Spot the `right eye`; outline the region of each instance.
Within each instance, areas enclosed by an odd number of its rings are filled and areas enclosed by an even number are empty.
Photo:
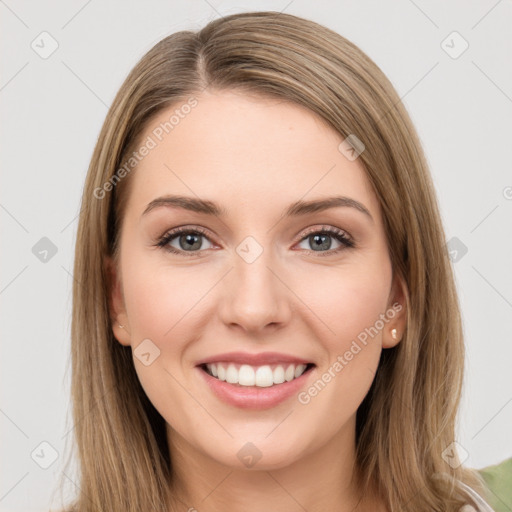
[[[156,245],[172,253],[184,256],[192,256],[205,249],[203,246],[205,239],[211,244],[211,240],[206,236],[206,232],[198,228],[177,228],[168,232],[162,236]],[[213,247],[205,247],[208,249]]]

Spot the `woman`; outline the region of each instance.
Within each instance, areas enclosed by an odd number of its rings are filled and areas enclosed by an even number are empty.
[[[321,25],[290,15],[267,12],[235,14],[212,22],[198,32],[180,32],[167,37],[150,50],[133,69],[114,100],[95,148],[84,190],[76,248],[72,335],[72,398],[80,471],[79,494],[72,510],[139,511],[143,510],[430,511],[491,510],[479,496],[485,490],[480,477],[457,461],[454,428],[462,381],[464,349],[458,302],[434,189],[416,132],[398,96],[380,69],[352,43]]]

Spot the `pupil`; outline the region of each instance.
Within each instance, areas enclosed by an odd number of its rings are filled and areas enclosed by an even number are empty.
[[[185,234],[187,235],[182,235],[180,238],[180,246],[182,241],[183,242],[182,246],[186,250],[199,249],[201,246],[201,242],[198,235],[190,234]]]
[[[312,236],[312,237],[314,241],[313,246],[314,250],[316,250],[316,248],[325,249],[329,249],[331,245],[331,243],[330,236],[325,234],[317,234]]]

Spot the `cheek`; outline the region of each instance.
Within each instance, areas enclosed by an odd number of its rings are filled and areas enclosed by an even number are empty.
[[[354,265],[341,266],[335,270],[331,268],[317,270],[313,280],[296,278],[295,287],[306,306],[318,316],[316,323],[320,329],[317,333],[318,338],[323,341],[331,356],[333,351],[338,352],[346,347],[361,334],[360,338],[364,338],[364,333],[371,329],[379,319],[380,315],[385,313],[391,284],[391,268],[385,260],[377,259],[373,261],[366,260]],[[373,338],[380,340],[382,325],[378,322],[379,334]]]
[[[309,414],[310,418],[330,418],[330,422],[325,433],[326,437],[333,434],[354,415],[367,393],[374,379],[382,349],[382,331],[387,326],[381,319],[385,316],[392,270],[381,264],[377,264],[373,267],[366,265],[360,271],[355,267],[343,269],[336,273],[330,272],[328,278],[322,279],[320,274],[315,277],[315,287],[309,289],[308,300],[313,311],[318,311],[321,322],[317,321],[316,338],[321,345],[325,356],[318,369],[317,379],[298,396],[298,401]]]
[[[125,273],[124,290],[127,311],[133,336],[141,338],[149,338],[162,349],[163,340],[173,338],[179,343],[180,337],[176,335],[197,315],[196,309],[200,309],[201,298],[205,296],[208,290],[207,283],[198,279],[198,272],[194,273],[193,269],[175,268],[161,268],[148,265],[135,265]]]
[[[174,268],[157,264],[148,257],[138,258],[132,254],[124,259],[123,288],[127,313],[129,320],[135,368],[142,386],[154,406],[163,414],[173,408],[184,410],[190,406],[190,397],[180,384],[183,380],[183,360],[188,345],[193,341],[197,328],[199,319],[205,316],[203,300],[212,284],[198,272],[184,267]],[[148,366],[138,362],[137,347],[143,340],[150,348],[151,356],[158,354]],[[153,344],[147,344],[148,338]]]

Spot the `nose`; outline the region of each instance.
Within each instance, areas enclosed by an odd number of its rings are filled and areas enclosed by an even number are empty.
[[[267,256],[268,251],[264,251],[255,262],[249,263],[237,255],[234,255],[234,267],[224,280],[222,292],[223,296],[221,301],[220,310],[221,319],[227,326],[240,328],[248,333],[262,333],[281,328],[289,322],[291,317],[291,293],[285,284],[287,279],[281,275],[275,263],[273,264]]]

